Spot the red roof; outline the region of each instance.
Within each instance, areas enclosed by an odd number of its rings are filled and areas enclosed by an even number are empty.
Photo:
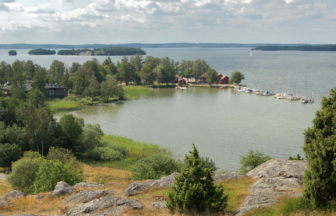
[[[207,78],[207,73],[203,73],[200,77],[201,78]]]

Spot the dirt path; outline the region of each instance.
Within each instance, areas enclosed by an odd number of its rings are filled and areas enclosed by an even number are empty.
[[[5,180],[6,176],[5,174],[0,174],[0,180]]]

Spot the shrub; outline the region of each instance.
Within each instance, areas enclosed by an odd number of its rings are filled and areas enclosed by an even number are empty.
[[[41,156],[39,152],[35,151],[27,151],[25,152],[24,153],[24,158],[41,158]]]
[[[79,182],[83,181],[82,175],[82,171],[68,164],[64,164],[58,160],[44,160],[42,164],[40,165],[35,182],[34,181],[35,193],[45,192],[48,191],[52,191],[58,182],[63,181],[69,184],[70,185],[74,185]]]
[[[305,159],[301,157],[300,154],[297,154],[297,157],[294,157],[290,156],[288,160],[303,160]]]
[[[36,174],[39,170],[39,168],[43,160],[41,156],[38,153],[36,154],[33,152],[27,152],[29,153],[25,153],[25,157],[13,163],[12,170],[11,174],[8,175],[6,180],[10,183],[12,184],[15,189],[18,189],[28,194],[33,192],[34,191],[33,184],[36,178]],[[34,156],[32,157],[26,157],[27,156],[26,155],[30,156]],[[38,154],[38,158],[37,155]]]
[[[21,150],[18,145],[14,144],[10,144],[6,143],[7,144],[0,144],[0,167],[11,167],[12,162],[17,161],[21,156]]]
[[[242,165],[239,171],[244,174],[248,173],[251,170],[263,163],[264,163],[269,160],[272,159],[270,156],[266,155],[265,154],[258,151],[254,152],[255,151],[251,150],[244,156],[240,156],[241,160],[240,161],[241,165]]]
[[[95,160],[99,160],[112,161],[120,160],[124,157],[123,156],[120,152],[113,149],[109,147],[97,147],[92,150],[87,152],[86,155],[88,157]]]
[[[90,150],[94,149],[96,146],[100,146],[101,144],[101,140],[104,135],[103,131],[101,129],[99,124],[93,124],[95,125],[89,124],[88,123],[85,127],[83,132],[81,136],[81,140],[83,149],[84,152]]]
[[[221,183],[219,186],[214,185],[213,178],[214,172],[210,169],[201,167],[199,154],[195,146],[193,145],[194,150],[190,152],[191,156],[185,155],[185,165],[181,173],[175,179],[174,185],[172,187],[172,191],[168,194],[169,199],[167,202],[167,206],[168,210],[173,214],[176,210],[181,213],[188,211],[193,211],[197,210],[199,212],[209,211],[210,212],[222,212],[226,208],[227,204],[228,196],[224,194],[224,188]]]
[[[149,179],[157,179],[175,172],[179,172],[181,168],[181,163],[170,157],[162,154],[156,154],[140,160],[133,166],[131,170],[132,172],[132,178],[136,180]]]
[[[78,169],[82,168],[81,167],[80,163],[76,160],[76,158],[73,154],[71,150],[62,148],[52,147],[49,150],[47,158],[47,160],[58,160],[64,164],[69,164],[74,167]]]

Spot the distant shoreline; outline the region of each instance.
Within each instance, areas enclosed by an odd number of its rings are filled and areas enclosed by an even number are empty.
[[[268,43],[270,44],[264,43],[251,43],[247,44],[235,43],[159,43],[155,44],[137,43],[115,44],[79,44],[75,45],[55,44],[27,44],[20,43],[16,44],[0,44],[0,49],[36,49],[40,48],[47,49],[87,49],[109,47],[125,47],[148,48],[253,48],[263,46],[312,46],[312,45],[316,46],[320,46],[323,44],[282,44]]]

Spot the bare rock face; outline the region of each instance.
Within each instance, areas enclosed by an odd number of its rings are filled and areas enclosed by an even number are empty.
[[[214,179],[214,181],[228,180],[235,179],[240,179],[244,177],[248,177],[247,176],[241,173],[237,172],[228,172],[226,173],[219,173],[215,174]]]
[[[107,190],[83,190],[76,194],[67,198],[67,199],[61,202],[66,204],[71,203],[77,203],[88,202],[95,199],[99,197],[105,196],[113,194],[113,191]]]
[[[260,165],[254,169],[247,173],[247,176],[255,178],[270,178],[279,177],[292,178],[296,178],[302,180],[303,178],[304,172],[307,168],[307,161],[299,160],[284,160],[274,159],[266,162]]]
[[[74,185],[74,189],[75,187],[76,189],[80,187],[87,188],[91,189],[92,188],[103,186],[102,184],[93,183],[83,182],[79,182],[81,183],[76,183],[78,184]]]
[[[242,215],[247,212],[253,209],[258,208],[271,207],[275,203],[281,198],[286,196],[293,197],[297,197],[301,196],[302,186],[302,182],[304,171],[307,167],[307,161],[301,161],[275,160],[270,160],[250,171],[247,175],[254,178],[262,178],[253,184],[250,189],[251,195],[245,199],[244,203],[241,207],[236,213],[238,215]]]
[[[115,211],[121,212],[117,210],[116,209],[116,203],[120,198],[116,196],[108,195],[107,196],[97,199],[95,199],[87,203],[80,204],[68,210],[66,213],[67,216],[71,216],[90,215],[114,215],[116,214],[111,214]]]
[[[175,177],[179,174],[177,173],[173,173],[173,174],[160,178],[162,179],[156,180],[148,180],[145,182],[135,182],[129,185],[125,192],[125,196],[130,196],[138,193],[154,186],[161,188],[167,187],[173,184],[175,180]]]
[[[52,196],[57,196],[61,195],[70,194],[76,191],[77,190],[73,187],[72,187],[65,182],[61,181],[62,182],[58,182],[57,185],[56,185],[54,190]]]
[[[143,207],[143,206],[139,201],[135,200],[127,199],[128,198],[118,201],[116,205],[119,206],[123,206],[124,208],[131,209],[142,209]]]

